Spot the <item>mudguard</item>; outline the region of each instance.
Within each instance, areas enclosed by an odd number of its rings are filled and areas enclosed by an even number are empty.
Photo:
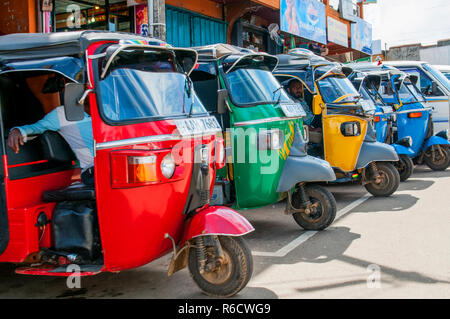
[[[423,151],[427,150],[430,146],[437,145],[445,145],[450,146],[450,142],[447,140],[441,137],[437,136],[432,136],[424,142],[422,149],[422,151]]]
[[[289,155],[285,163],[277,188],[277,192],[285,192],[291,189],[299,182],[317,182],[334,181],[336,178],[334,171],[328,162],[308,155],[299,157]]]
[[[399,159],[397,154],[393,146],[384,143],[376,142],[364,142],[361,147],[360,153],[356,164],[356,168],[359,169],[366,167],[370,162],[377,161],[398,161]]]
[[[180,245],[181,247],[187,241],[198,236],[211,235],[241,236],[251,232],[254,230],[253,226],[241,215],[231,208],[220,206],[208,206],[197,213],[187,221]]]
[[[412,158],[413,157],[416,155],[414,151],[410,148],[406,147],[402,145],[396,144],[395,143],[391,145],[394,147],[394,148],[397,154],[402,155],[406,155]]]
[[[295,127],[294,140],[289,155],[284,164],[283,169],[277,188],[277,192],[286,192],[300,182],[334,181],[336,177],[333,170],[328,162],[308,155],[306,151],[306,142],[303,137],[297,123]]]

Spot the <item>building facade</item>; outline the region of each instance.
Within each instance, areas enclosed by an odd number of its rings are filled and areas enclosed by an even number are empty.
[[[164,28],[163,37],[171,45],[184,47],[205,45],[215,43],[228,43],[273,54],[284,52],[290,49],[301,47],[307,48],[315,45],[322,46],[324,54],[339,60],[355,59],[371,55],[367,47],[360,46],[363,40],[371,41],[371,30],[363,19],[363,3],[357,0],[136,0],[17,0],[0,3],[0,34],[20,32],[63,32],[73,30],[91,29],[130,32],[145,35],[151,35],[153,28]],[[155,3],[162,4],[163,10],[158,20],[153,22]]]

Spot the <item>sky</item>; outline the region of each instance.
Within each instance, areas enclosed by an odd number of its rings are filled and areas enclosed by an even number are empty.
[[[373,40],[382,39],[382,48],[385,48],[384,43],[388,47],[407,44],[421,43],[424,45],[436,44],[437,40],[450,39],[450,0],[378,0],[376,4],[368,4],[364,6],[364,19],[373,24],[372,25]]]

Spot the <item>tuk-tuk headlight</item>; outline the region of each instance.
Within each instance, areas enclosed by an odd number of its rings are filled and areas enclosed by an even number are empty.
[[[284,138],[283,133],[281,130],[277,129],[274,129],[270,130],[263,130],[259,132],[258,139],[258,149],[263,150],[277,150],[281,149],[282,146],[284,142]]]
[[[448,129],[444,129],[446,130],[443,130],[436,134],[436,136],[438,136],[446,140],[448,140],[448,134],[449,136]]]
[[[361,133],[360,123],[358,122],[345,122],[341,124],[341,133],[345,136],[359,136]]]
[[[404,146],[408,148],[411,147],[413,142],[412,137],[408,136],[407,136],[405,137],[404,137],[400,139],[396,142],[396,144]]]
[[[161,171],[164,177],[165,177],[169,179],[173,176],[175,169],[175,161],[172,155],[170,154],[169,154],[165,156],[161,163]]]

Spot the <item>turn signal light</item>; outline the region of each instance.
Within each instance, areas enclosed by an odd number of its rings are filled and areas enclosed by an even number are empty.
[[[418,118],[422,117],[422,112],[411,112],[413,113],[408,113],[408,117],[411,118]]]
[[[128,156],[128,183],[139,183],[152,182],[157,181],[156,156],[152,155],[153,156]]]

